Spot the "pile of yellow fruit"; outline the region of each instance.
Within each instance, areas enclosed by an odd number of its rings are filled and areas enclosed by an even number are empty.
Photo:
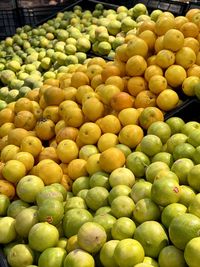
[[[200,81],[200,54],[199,50],[200,32],[200,10],[193,9],[188,12],[185,17],[180,16],[175,18],[170,12],[163,12],[159,17],[156,22],[148,20],[140,23],[136,34],[128,34],[125,39],[126,43],[116,49],[116,55],[114,61],[108,62],[99,57],[87,59],[83,65],[78,64],[69,66],[66,73],[58,73],[56,79],[47,79],[41,88],[37,88],[27,93],[26,97],[20,99],[10,104],[0,112],[0,150],[1,154],[0,175],[0,192],[6,194],[12,199],[15,195],[15,186],[21,178],[27,174],[38,175],[46,185],[58,182],[63,184],[66,189],[70,189],[73,180],[81,176],[90,175],[101,170],[109,172],[124,165],[126,152],[132,149],[139,149],[139,145],[144,135],[144,130],[148,129],[153,121],[164,121],[164,113],[177,107],[180,103],[179,92],[183,91],[187,96],[194,96],[194,86]]]

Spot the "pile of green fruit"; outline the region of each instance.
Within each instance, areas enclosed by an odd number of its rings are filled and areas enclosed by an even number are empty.
[[[67,192],[61,184],[54,183],[46,187],[39,176],[29,175],[22,178],[17,185],[16,190],[18,198],[10,203],[10,199],[1,193],[0,198],[0,243],[11,267],[92,267],[96,266],[111,267],[198,267],[200,263],[200,178],[200,123],[193,121],[185,123],[181,118],[173,117],[164,122],[158,121],[151,124],[137,149],[133,151],[125,145],[120,146],[126,158],[125,166],[116,169],[109,173],[104,171],[97,172],[89,176],[83,176],[76,179],[72,186],[72,192]]]

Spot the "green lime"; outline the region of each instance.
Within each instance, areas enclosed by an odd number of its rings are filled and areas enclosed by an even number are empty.
[[[184,252],[172,245],[171,245],[163,248],[160,253],[158,258],[158,262],[160,267],[169,267],[167,266],[174,267],[185,267],[187,266],[184,258]]]
[[[200,218],[200,193],[198,193],[193,199],[190,204],[188,208],[189,213],[193,214]]]
[[[146,221],[138,226],[135,231],[134,235],[134,239],[136,239],[141,244],[144,249],[145,253],[145,255],[153,258],[157,258],[160,252],[164,247],[168,245],[168,238],[166,233],[162,225],[159,223],[155,221]]]
[[[181,192],[179,202],[180,203],[186,206],[187,207],[188,207],[195,196],[196,195],[194,190],[190,187],[186,185],[181,185],[180,188],[181,188]]]
[[[200,228],[200,218],[192,214],[188,213],[184,213],[184,214],[178,216],[174,218],[171,222],[168,231],[169,229],[169,235],[170,239],[173,244],[173,245],[182,250],[185,249],[186,244],[193,238],[199,236]]]
[[[182,204],[178,203],[172,203],[167,206],[162,210],[161,219],[162,224],[167,228],[169,228],[169,226],[172,220],[179,215],[183,214],[187,212],[187,207]]]
[[[151,189],[152,185],[151,183],[146,181],[142,179],[141,179],[137,181],[136,182],[132,188],[132,189],[130,193],[131,198],[133,199],[136,204],[140,199],[146,198],[150,198],[151,196]]]
[[[178,202],[180,197],[180,187],[178,183],[175,179],[169,179],[162,178],[155,180],[152,186],[151,193],[151,199],[156,203],[159,205],[164,206],[166,206],[172,203]]]
[[[146,168],[145,176],[146,174],[146,180],[152,183],[154,182],[156,176],[159,172],[164,170],[168,171],[170,170],[168,165],[165,163],[161,161],[157,161],[152,163]]]
[[[191,239],[187,244],[185,248],[184,255],[184,257],[188,266],[193,267],[199,267],[200,261],[200,237],[196,237],[196,238]]]
[[[153,220],[157,221],[159,219],[160,215],[160,210],[159,206],[155,203],[149,198],[145,198],[140,200],[136,203],[135,208],[133,212],[134,219],[139,223],[144,223],[142,222]]]

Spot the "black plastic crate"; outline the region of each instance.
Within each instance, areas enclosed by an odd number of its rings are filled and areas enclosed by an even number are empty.
[[[169,112],[165,114],[165,120],[166,120],[172,117],[178,117],[182,118],[185,122],[192,121],[196,121],[200,122],[200,100],[199,100],[196,98],[192,98],[184,101],[180,106]]]
[[[147,8],[149,12],[151,12],[156,9],[159,9],[163,11],[168,11],[172,13],[177,16],[179,16],[185,14],[185,11],[188,5],[188,4],[183,2],[170,0],[135,0],[134,2],[133,0],[133,5],[140,3],[143,3]]]
[[[0,39],[4,39],[9,36],[11,36],[16,33],[15,32],[16,28],[20,26],[19,21],[18,10],[16,9],[12,9],[8,10],[0,10]]]
[[[132,0],[117,0],[119,1],[113,0],[101,0],[101,3],[104,4],[104,3],[107,4],[111,4],[119,6],[125,6],[129,8],[133,6],[134,4],[133,5],[134,1]],[[97,3],[100,1],[96,1]]]
[[[193,9],[200,9],[200,1],[199,0],[197,1],[193,0],[195,1],[191,1],[189,2],[185,11],[185,14],[188,10]]]
[[[45,22],[52,17],[54,17],[59,11],[63,11],[65,9],[69,9],[80,2],[80,1],[69,0],[65,0],[62,4],[55,5],[55,6],[50,5],[46,6],[47,5],[42,6],[26,7],[20,7],[18,8],[19,12],[21,26],[28,24],[29,25],[33,26],[37,26]]]

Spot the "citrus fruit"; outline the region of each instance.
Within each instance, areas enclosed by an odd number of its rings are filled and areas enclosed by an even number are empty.
[[[197,267],[198,266],[200,261],[199,254],[199,248],[200,238],[198,237],[194,237],[196,238],[191,239],[187,244],[185,248],[184,255],[185,260],[188,265],[189,266],[193,267]]]
[[[165,267],[169,266],[174,267],[186,267],[186,263],[184,257],[184,252],[174,246],[170,245],[163,248],[160,253],[158,258],[158,262],[160,267]]]
[[[159,223],[155,221],[146,221],[138,226],[135,231],[134,235],[134,239],[136,239],[143,247],[146,256],[149,256],[154,258],[158,257],[158,256],[160,252],[164,247],[168,245],[168,238],[162,225]]]

